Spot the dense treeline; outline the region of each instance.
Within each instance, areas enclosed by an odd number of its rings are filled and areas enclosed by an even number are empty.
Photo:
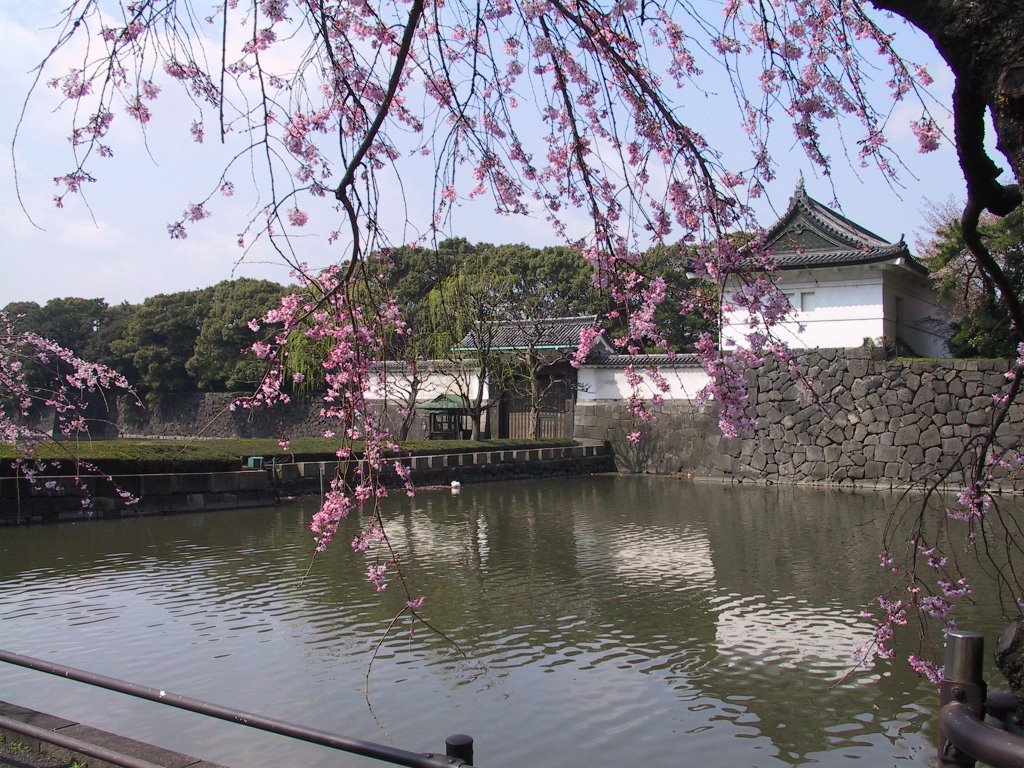
[[[258,338],[246,323],[276,305],[289,289],[274,282],[242,278],[202,289],[152,296],[140,304],[123,303],[109,306],[103,299],[68,298],[52,299],[41,306],[33,302],[15,302],[4,308],[10,315],[20,315],[19,326],[60,343],[85,359],[103,363],[121,372],[140,393],[153,397],[172,392],[241,390],[259,380],[260,370],[256,360],[242,351]]]
[[[152,296],[140,304],[109,304],[101,298],[59,298],[42,304],[15,301],[5,308],[11,315],[21,315],[20,326],[60,343],[86,359],[107,364],[125,375],[139,393],[154,399],[171,392],[212,391],[245,391],[259,382],[264,364],[244,350],[276,329],[264,327],[254,332],[248,322],[262,316],[296,288],[268,281],[240,278],[202,289]],[[383,299],[385,284],[394,293],[411,330],[391,341],[394,359],[444,359],[464,335],[480,323],[602,313],[611,309],[604,294],[594,287],[591,267],[577,251],[562,247],[535,248],[524,245],[472,244],[462,238],[442,241],[437,248],[401,248],[376,255],[362,265],[366,275],[363,294],[352,299],[372,308]],[[658,248],[648,253],[640,267],[649,273],[665,276],[670,286],[683,286],[687,281],[678,249]],[[689,347],[700,324],[694,318],[667,314],[661,318],[666,340],[678,348]],[[296,335],[291,353],[291,368],[305,373],[314,387],[321,349]]]

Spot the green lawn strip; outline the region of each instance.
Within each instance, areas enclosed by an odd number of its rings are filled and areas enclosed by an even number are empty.
[[[267,462],[333,461],[340,444],[337,439],[317,438],[294,438],[286,451],[273,439],[213,439],[191,440],[149,439],[108,440],[73,443],[42,444],[37,451],[37,458],[47,461],[58,461],[61,465],[45,474],[75,474],[75,461],[90,463],[102,471],[113,475],[136,474],[228,471],[240,469],[249,457],[260,456]],[[545,440],[413,441],[402,444],[402,455],[425,455],[570,446],[575,443],[570,439],[549,439]],[[0,445],[0,475],[12,475],[11,461],[22,456],[11,444]],[[362,445],[357,443],[354,447],[358,453]]]

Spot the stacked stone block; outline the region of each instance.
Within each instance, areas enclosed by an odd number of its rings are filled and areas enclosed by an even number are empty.
[[[720,455],[703,472],[709,476],[757,477],[769,481],[805,482],[904,487],[927,481],[944,481],[954,485],[962,484],[964,451],[976,450],[994,418],[996,396],[1006,388],[1009,360],[885,360],[878,350],[812,350],[799,357],[795,373],[773,361],[750,376],[750,400],[759,425],[755,433],[729,442],[709,433],[704,452]],[[998,433],[997,448],[1012,447],[1024,434],[1024,414],[1019,406],[1013,406]],[[1018,489],[1022,486],[1009,469],[998,472],[1002,484]]]
[[[702,463],[704,447],[712,421],[707,408],[692,401],[677,400],[649,406],[653,419],[646,421],[636,416],[624,401],[590,402],[576,405],[574,438],[578,440],[607,442],[612,445],[617,468],[624,472],[648,472],[656,474],[689,473]],[[627,439],[632,432],[639,432],[639,440],[634,442]]]
[[[935,360],[887,359],[881,349],[812,349],[797,356],[795,372],[773,360],[749,375],[750,412],[758,418],[757,431],[729,441],[721,437],[714,409],[679,400],[659,408],[657,421],[639,426],[644,441],[634,446],[624,438],[637,425],[624,403],[607,403],[578,408],[576,437],[603,439],[612,443],[620,470],[690,474],[700,477],[775,482],[852,485],[891,488],[909,487],[925,481],[940,481],[956,486],[965,482],[961,469],[964,451],[978,450],[997,409],[996,397],[1006,389],[1009,360]],[[996,452],[1024,442],[1024,408],[1013,404],[997,433]],[[1024,490],[1019,470],[995,470],[998,485],[1009,490]]]

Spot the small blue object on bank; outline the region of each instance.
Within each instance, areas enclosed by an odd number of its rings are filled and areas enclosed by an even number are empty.
[[[261,456],[250,456],[247,461],[247,467],[250,469],[263,469],[264,465],[264,458]]]

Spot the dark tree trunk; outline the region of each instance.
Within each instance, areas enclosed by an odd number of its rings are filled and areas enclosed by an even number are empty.
[[[1020,184],[1024,178],[1024,0],[870,0],[875,7],[895,13],[926,33],[955,75],[953,99],[956,148],[966,183],[967,197],[961,224],[965,244],[987,280],[991,280],[1005,299],[1019,339],[1024,342],[1024,305],[978,233],[979,218],[984,209],[1003,217],[1021,204]],[[1016,622],[1001,636],[995,658],[1013,693],[1021,700],[1021,712],[1024,716],[1024,624]],[[1012,172],[998,179],[1002,170],[988,154],[985,147],[986,113],[991,115],[996,135],[996,146]],[[1015,400],[1024,368],[1017,366],[1017,379],[1010,386],[1008,402]],[[976,461],[971,473],[979,484],[984,478],[985,461]],[[998,425],[994,422],[992,438]]]
[[[1000,638],[996,648],[995,655],[997,665],[1009,684],[1010,691],[1019,698],[1024,698],[1024,629],[1019,621],[1009,626]]]
[[[1006,184],[1019,183],[1024,175],[1024,4],[1019,0],[985,0],[979,3],[960,0],[872,0],[873,5],[901,16],[928,35],[955,76],[956,143],[970,196],[997,215],[1003,215],[1020,203],[1020,196],[995,183],[996,165],[986,154],[984,146],[984,117],[986,109],[991,113],[997,136],[997,145],[1010,167],[1013,178],[1003,179]]]

